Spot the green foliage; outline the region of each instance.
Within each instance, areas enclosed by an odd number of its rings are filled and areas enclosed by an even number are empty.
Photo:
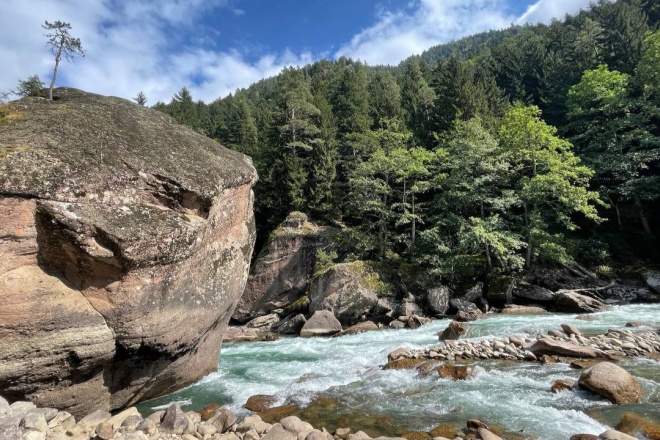
[[[30,96],[42,96],[43,94],[44,83],[41,80],[37,74],[29,76],[26,80],[19,80],[17,88],[14,93],[19,96],[23,97]]]
[[[608,266],[608,258],[632,259],[652,254],[660,209],[660,37],[658,29],[658,2],[642,0],[599,0],[587,10],[548,25],[528,25],[484,33],[433,48],[396,66],[369,66],[349,59],[323,60],[301,68],[286,68],[282,73],[208,104],[194,101],[183,88],[169,104],[158,103],[153,107],[251,157],[261,177],[255,188],[255,208],[260,244],[292,210],[304,211],[313,221],[341,226],[339,262],[364,259],[386,262],[395,268],[409,268],[456,281],[508,274],[536,264],[550,262],[566,263],[577,258]],[[584,250],[597,241],[609,244],[591,253]],[[320,255],[322,265],[338,259]]]

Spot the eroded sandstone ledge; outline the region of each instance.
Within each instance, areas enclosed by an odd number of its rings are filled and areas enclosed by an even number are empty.
[[[258,177],[249,159],[179,125],[165,115],[118,98],[104,97],[72,89],[57,89],[53,103],[40,98],[25,98],[10,104],[19,117],[0,126],[0,343],[0,394],[11,400],[26,399],[81,415],[96,409],[115,409],[171,392],[216,369],[222,334],[244,288],[255,237],[252,187]]]

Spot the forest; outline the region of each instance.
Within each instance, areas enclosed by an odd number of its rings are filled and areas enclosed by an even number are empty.
[[[342,232],[334,247],[323,252],[319,262],[365,259],[383,262],[403,272],[429,274],[452,282],[526,270],[538,265],[567,264],[577,261],[606,276],[625,266],[657,264],[660,205],[660,4],[654,0],[598,1],[587,11],[544,25],[514,26],[467,37],[413,56],[396,66],[369,66],[355,59],[322,60],[301,68],[292,68],[209,104],[194,100],[187,88],[182,88],[169,103],[157,103],[153,107],[228,147],[251,156],[260,177],[254,194],[260,246],[289,212],[302,211],[317,223],[338,226]]]

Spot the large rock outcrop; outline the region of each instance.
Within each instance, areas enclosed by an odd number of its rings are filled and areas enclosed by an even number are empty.
[[[395,309],[394,299],[395,293],[393,285],[387,281],[385,274],[387,270],[380,268],[377,263],[360,261],[334,265],[313,279],[309,288],[310,312],[325,310],[332,311],[342,324],[351,325],[367,318],[380,319]]]
[[[255,316],[264,315],[293,303],[305,292],[313,275],[317,252],[329,244],[333,232],[333,228],[321,227],[309,222],[305,213],[293,212],[287,218],[272,234],[269,242],[257,258],[250,273],[245,290],[234,313],[234,319],[244,322]]]
[[[79,415],[98,409],[115,409],[179,389],[216,369],[223,331],[244,288],[255,237],[252,204],[256,173],[249,159],[177,124],[168,116],[118,98],[104,97],[72,89],[58,89],[52,102],[39,98],[25,98],[9,104],[16,117],[0,126],[0,366],[0,394],[12,400],[29,399],[41,406],[60,408]]]

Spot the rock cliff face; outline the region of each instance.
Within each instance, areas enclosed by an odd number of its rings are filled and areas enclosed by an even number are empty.
[[[29,399],[41,406],[50,406],[81,414],[97,409],[115,409],[176,390],[216,369],[223,331],[244,288],[255,237],[251,189],[257,177],[249,159],[179,125],[165,115],[118,98],[104,97],[70,89],[57,89],[54,102],[28,97],[10,104],[14,117],[0,126],[0,343],[0,394],[10,399]]]
[[[266,315],[277,309],[283,308],[295,302],[307,289],[314,272],[317,251],[328,245],[334,230],[327,227],[321,227],[309,222],[305,214],[298,212],[292,212],[287,218],[273,233],[268,244],[255,261],[244,292],[233,316],[237,321],[246,321],[252,317]]]

